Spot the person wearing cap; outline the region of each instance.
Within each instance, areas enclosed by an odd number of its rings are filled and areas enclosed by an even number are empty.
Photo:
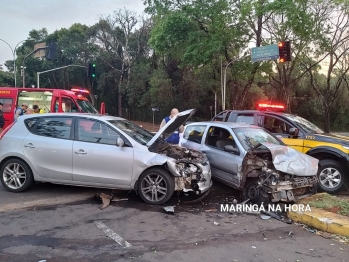
[[[27,110],[28,106],[26,103],[23,103],[21,107],[18,106],[15,111],[14,120],[15,121],[17,120],[19,116],[24,115],[26,110]]]
[[[5,122],[2,110],[3,110],[3,103],[0,102],[0,133],[2,132]]]

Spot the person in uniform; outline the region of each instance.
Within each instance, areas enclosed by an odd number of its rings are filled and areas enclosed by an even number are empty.
[[[2,132],[5,122],[2,110],[3,110],[3,105],[0,101],[0,133]]]
[[[183,133],[184,129],[183,125],[182,125],[167,139],[166,140],[168,143],[176,145],[179,145],[180,137],[179,133]],[[179,112],[177,108],[173,108],[171,111],[170,116],[165,117],[162,121],[160,125],[160,129],[172,118],[178,114]]]

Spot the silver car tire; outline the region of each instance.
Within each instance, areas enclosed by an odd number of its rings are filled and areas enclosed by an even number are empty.
[[[342,164],[337,161],[328,159],[327,159],[319,161],[318,180],[319,178],[318,187],[319,191],[325,192],[331,194],[337,193],[337,192],[341,190],[343,186],[346,182],[347,181],[345,176],[347,175],[344,171]]]
[[[174,192],[175,185],[174,184],[174,180],[172,176],[165,170],[161,168],[152,168],[142,173],[138,180],[138,191],[137,189],[139,195],[143,201],[149,204],[157,205],[165,203],[171,198]]]
[[[243,190],[243,201],[249,199],[252,204],[262,205],[267,206],[270,202],[270,200],[266,197],[262,193],[258,183],[258,179],[252,178],[248,178],[245,184],[245,186]]]
[[[2,185],[10,192],[22,192],[26,190],[31,187],[34,182],[33,175],[31,170],[29,166],[22,160],[15,158],[8,160],[2,164],[0,171],[0,177]]]

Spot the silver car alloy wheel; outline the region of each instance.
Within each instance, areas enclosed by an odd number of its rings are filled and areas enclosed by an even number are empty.
[[[146,176],[144,178],[141,183],[141,190],[144,196],[150,201],[156,202],[160,201],[166,196],[167,192],[167,184],[164,178],[160,175],[154,173]]]
[[[323,187],[328,188],[334,188],[338,186],[341,182],[341,174],[338,170],[334,168],[329,167],[322,170],[319,176],[320,183],[321,183]]]
[[[10,163],[4,168],[3,175],[3,179],[6,186],[12,189],[19,189],[25,184],[27,175],[25,170],[24,167],[17,163]]]

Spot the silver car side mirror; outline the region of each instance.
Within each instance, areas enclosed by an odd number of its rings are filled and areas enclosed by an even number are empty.
[[[116,144],[118,147],[122,147],[124,144],[124,140],[120,137],[118,137],[116,143]]]

